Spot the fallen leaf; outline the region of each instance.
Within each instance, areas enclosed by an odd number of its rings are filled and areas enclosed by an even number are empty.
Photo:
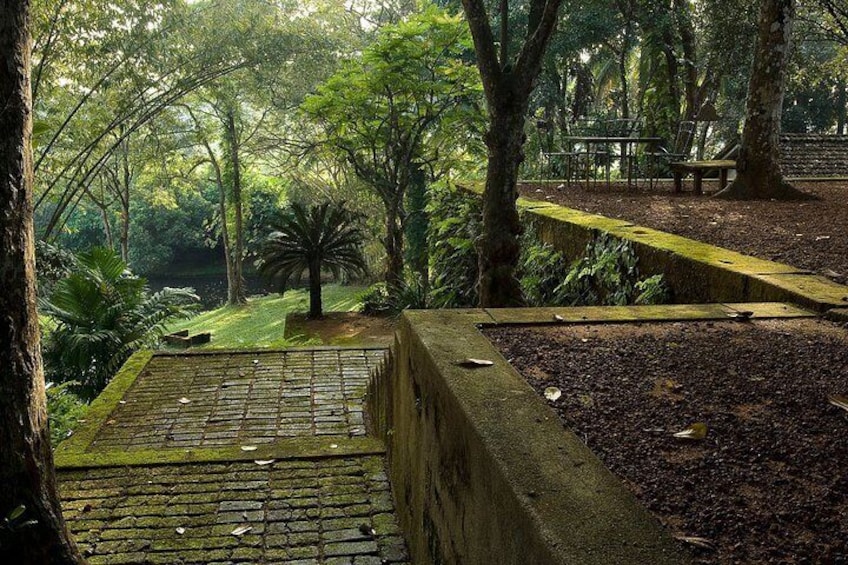
[[[185,397],[181,397],[183,398],[178,399],[178,402],[185,405],[191,403],[191,400]]]
[[[494,363],[493,361],[482,359],[468,358],[458,363],[458,365],[469,368],[475,368],[492,366]]]
[[[266,466],[274,463],[276,461],[273,459],[270,459],[266,460],[254,460],[255,464],[262,466]]]
[[[554,320],[561,322],[565,322],[565,318],[562,316],[558,314],[556,314],[553,316]]]
[[[246,452],[255,451],[259,448],[258,447],[254,445],[242,445],[240,449]]]
[[[709,429],[706,424],[699,422],[691,424],[687,429],[674,433],[673,437],[682,439],[697,440],[701,440],[705,438]]]
[[[828,402],[833,405],[842,409],[848,411],[848,397],[841,395],[832,395],[828,397]]]
[[[19,505],[10,512],[6,519],[10,522],[13,522],[20,518],[26,511],[26,505]]]
[[[730,318],[742,321],[746,321],[750,319],[754,315],[754,311],[737,311],[730,314],[729,315]]]
[[[715,546],[713,542],[705,538],[698,537],[694,536],[690,536],[676,535],[675,538],[676,539],[683,542],[703,549],[714,550]]]
[[[245,534],[253,529],[252,526],[241,526],[231,531],[231,535],[237,536],[237,537]]]
[[[562,393],[560,389],[556,387],[547,387],[544,391],[545,398],[551,401],[555,401],[561,397]]]
[[[176,534],[183,535],[186,531],[186,529],[184,527],[180,527],[176,528]]]
[[[367,523],[362,523],[359,527],[359,531],[364,535],[372,537],[376,536],[376,530]]]

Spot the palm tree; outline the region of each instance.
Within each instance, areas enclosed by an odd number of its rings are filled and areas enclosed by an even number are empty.
[[[308,318],[322,318],[321,277],[322,269],[328,269],[336,278],[343,272],[354,276],[366,274],[367,266],[361,248],[363,237],[358,216],[347,210],[343,202],[336,204],[329,202],[308,208],[303,205],[295,203],[290,206],[290,213],[270,225],[273,230],[268,237],[261,252],[259,271],[263,276],[280,280],[283,285],[290,279],[299,280],[305,270],[309,273],[310,307]]]
[[[150,295],[145,279],[133,275],[119,256],[112,249],[96,248],[77,257],[77,270],[57,283],[49,299],[41,302],[41,309],[58,325],[49,334],[45,347],[44,356],[51,379],[61,382],[77,382],[82,395],[89,400],[99,393],[122,363],[137,349],[152,345],[161,335],[167,321],[189,315],[198,299],[191,290],[166,288]]]

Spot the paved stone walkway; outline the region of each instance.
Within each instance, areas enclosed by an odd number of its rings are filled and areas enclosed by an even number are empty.
[[[309,350],[156,355],[130,363],[91,409],[94,417],[56,452],[65,513],[73,532],[92,565],[140,563],[263,563],[357,565],[408,562],[407,551],[396,521],[380,443],[365,436],[363,402],[369,372],[383,362],[383,349],[323,349]]]

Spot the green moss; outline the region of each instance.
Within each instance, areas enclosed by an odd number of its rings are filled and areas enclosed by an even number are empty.
[[[59,444],[56,450],[55,456],[57,463],[67,456],[73,456],[83,453],[94,440],[100,428],[107,420],[136,379],[153,356],[153,352],[148,350],[142,350],[133,354],[127,361],[105,389],[92,403],[86,413],[86,419],[71,437]]]
[[[306,437],[302,438],[290,438],[271,444],[259,445],[257,451],[243,452],[238,445],[212,448],[157,450],[134,450],[99,452],[86,452],[82,450],[68,450],[56,455],[56,467],[63,469],[84,468],[108,466],[146,466],[170,464],[265,460],[270,459],[280,460],[304,458],[336,457],[344,455],[381,455],[385,453],[385,447],[378,440],[368,437],[349,438],[319,437]]]

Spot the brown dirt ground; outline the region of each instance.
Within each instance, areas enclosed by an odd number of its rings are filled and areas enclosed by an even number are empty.
[[[604,182],[587,188],[583,185],[525,184],[518,187],[523,197],[557,203],[572,208],[620,219],[716,245],[757,257],[776,261],[818,273],[843,284],[848,283],[848,181],[797,181],[795,187],[821,198],[817,201],[799,202],[752,201],[734,202],[692,195],[691,180],[684,182],[684,194],[672,194],[670,183],[664,183],[652,190],[642,185],[636,191],[614,185],[608,189]],[[717,182],[706,179],[705,191],[715,190]]]
[[[285,338],[291,338],[297,336],[320,339],[322,344],[326,345],[349,346],[387,346],[392,343],[396,323],[394,318],[369,316],[354,312],[325,312],[324,318],[317,320],[307,320],[305,314],[301,313],[289,314],[286,319],[285,330]]]
[[[697,563],[848,563],[848,412],[828,403],[829,395],[848,393],[848,332],[834,324],[810,319],[781,321],[626,324],[491,329],[485,333],[540,394],[548,387],[559,387],[563,396],[549,403],[561,418],[675,535],[705,538],[714,549],[699,548],[683,541]],[[709,432],[704,440],[677,439],[672,434],[698,422],[706,423]]]

